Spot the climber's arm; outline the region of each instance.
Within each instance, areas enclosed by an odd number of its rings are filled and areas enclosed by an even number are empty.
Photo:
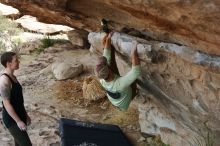
[[[132,44],[133,47],[131,51],[131,58],[132,66],[140,65],[140,62],[138,57],[137,48],[137,41],[133,41]]]
[[[138,59],[137,47],[137,43],[135,40],[133,43],[132,41],[132,46],[134,46],[131,51],[131,55],[132,67],[131,71],[130,71],[124,76],[119,78],[120,86],[121,90],[122,89],[126,87],[131,85],[138,77],[141,73],[140,64],[139,57]]]
[[[113,32],[108,33],[110,34],[106,34],[106,35],[103,39],[104,50],[103,55],[103,56],[107,58],[107,59],[109,66],[111,62],[111,56],[112,58],[111,53],[112,50],[111,45],[111,38],[113,34]]]

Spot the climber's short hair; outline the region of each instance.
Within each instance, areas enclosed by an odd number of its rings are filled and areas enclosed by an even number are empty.
[[[6,66],[7,63],[12,61],[14,55],[15,57],[16,53],[14,52],[8,51],[10,52],[6,52],[1,55],[1,63],[5,68]]]

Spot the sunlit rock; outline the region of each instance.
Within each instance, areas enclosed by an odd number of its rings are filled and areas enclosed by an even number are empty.
[[[1,2],[0,4],[0,15],[2,15],[13,18],[14,19],[19,17],[20,15],[20,14],[19,10],[10,6],[2,4]]]
[[[41,33],[46,35],[46,34],[50,35],[48,34],[57,34],[63,32],[67,32],[73,30],[74,30],[74,29],[67,26],[61,25],[49,24],[43,23],[38,21],[36,17],[31,16],[27,15],[25,15],[15,21],[18,23],[25,29],[29,31],[31,31]]]
[[[67,63],[60,62],[56,62],[52,64],[52,71],[54,75],[56,78],[56,79],[60,80],[69,79],[74,77],[80,74],[83,70],[83,65],[81,64],[76,64],[72,65]]]

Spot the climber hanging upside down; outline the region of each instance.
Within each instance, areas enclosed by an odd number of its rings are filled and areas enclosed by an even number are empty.
[[[111,38],[113,34],[113,32],[109,32],[111,33],[107,33],[103,40],[104,49],[103,56],[98,58],[98,62],[95,69],[95,72],[97,76],[100,80],[101,85],[103,86],[107,93],[107,96],[110,101],[113,105],[117,107],[121,110],[127,110],[131,101],[136,95],[136,84],[135,82],[138,77],[141,73],[140,66],[140,62],[138,58],[137,47],[137,41],[133,41],[132,44],[133,47],[131,51],[131,55],[132,69],[124,76],[120,76],[119,73],[116,63],[115,58],[115,50],[113,46],[111,44]]]

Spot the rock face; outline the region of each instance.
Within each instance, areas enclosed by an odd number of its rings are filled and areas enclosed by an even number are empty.
[[[218,28],[220,17],[219,13],[220,11],[220,3],[218,0],[208,1],[195,0],[171,1],[157,0],[153,1],[145,0],[141,1],[133,0],[124,0],[120,1],[110,0],[106,1],[96,0],[91,0],[88,4],[88,0],[82,0],[80,1],[67,1],[67,6],[68,10],[76,11],[88,16],[92,16],[98,18],[106,18],[114,22],[140,30],[143,34],[147,33],[155,39],[159,39],[174,42],[192,47],[197,49],[208,53],[220,55],[219,47],[219,42],[220,38],[219,34],[219,26]]]
[[[189,145],[193,138],[198,137],[197,134],[206,133],[208,128],[212,129],[212,133],[219,137],[220,127],[219,128],[220,118],[220,114],[219,110],[220,104],[219,100],[220,96],[219,94],[220,72],[220,57],[214,56],[208,56],[208,55],[192,49],[186,46],[181,46],[169,43],[154,41],[148,41],[140,39],[121,33],[115,32],[112,37],[111,43],[119,53],[126,58],[129,58],[131,47],[131,43],[134,38],[140,43],[137,46],[139,56],[141,60],[142,72],[142,77],[140,77],[139,86],[144,90],[148,90],[153,96],[146,95],[145,98],[149,98],[150,101],[145,104],[139,104],[140,119],[141,132],[153,135],[160,134],[162,139],[167,143],[173,145],[184,146]],[[102,33],[90,33],[88,38],[91,45],[91,51],[101,52],[103,47],[101,42],[103,35]],[[127,67],[122,64],[118,63],[120,70]],[[219,143],[218,138],[216,140],[217,146]],[[203,132],[198,133],[199,129]]]
[[[194,49],[211,54],[220,55],[219,47],[220,33],[219,22],[220,18],[219,14],[220,10],[220,1],[218,0],[207,1],[201,0],[184,0],[180,1],[176,0],[169,1],[157,0],[152,1],[148,0],[139,1],[135,0],[123,0],[119,1],[111,0],[90,0],[89,2],[86,0],[75,1],[67,0],[63,1],[57,0],[44,1],[40,0],[33,0],[31,1],[25,0],[21,2],[12,0],[3,0],[2,2],[12,5],[19,9],[23,13],[32,15],[38,17],[40,21],[43,21],[52,23],[67,24],[73,27],[83,28],[97,30],[100,25],[99,21],[103,18],[110,19],[113,27],[117,30],[119,30],[124,27],[130,28],[134,28],[140,31],[142,35],[150,37],[154,39],[177,43],[192,47]]]

